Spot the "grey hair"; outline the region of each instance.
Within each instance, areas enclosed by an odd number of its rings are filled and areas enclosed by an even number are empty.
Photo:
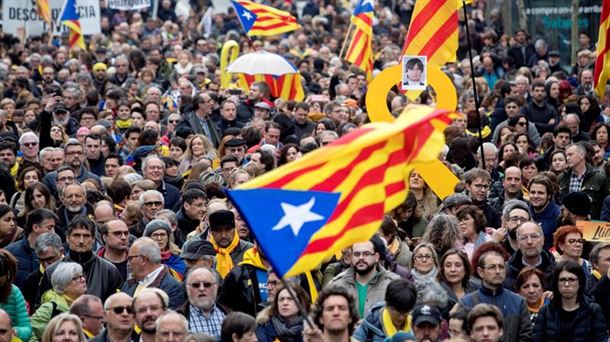
[[[436,255],[443,255],[448,250],[456,247],[456,243],[461,239],[461,233],[459,229],[459,222],[455,216],[446,214],[436,214],[426,227],[426,230],[421,240],[423,242],[428,242],[435,246]]]
[[[162,217],[167,218],[168,222],[169,220],[170,225],[177,225],[178,221],[177,220],[176,213],[171,210],[167,209],[163,209],[159,211],[158,211],[155,217],[157,218]]]
[[[26,132],[22,134],[19,140],[19,143],[20,145],[23,144],[26,138],[31,137],[35,138],[35,139],[37,143],[39,142],[39,138],[35,133],[31,132]]]
[[[435,281],[416,281],[415,286],[417,290],[417,304],[432,304],[442,308],[442,307],[446,307],[449,297],[446,291],[440,284]]]
[[[569,119],[567,118],[572,118],[578,122],[576,123],[580,123],[580,121],[581,121],[579,116],[578,115],[578,114],[573,113],[569,113],[568,115],[567,113],[564,119],[565,120]]]
[[[123,180],[124,180],[131,186],[133,186],[135,182],[139,181],[140,180],[144,180],[144,177],[141,175],[137,173],[129,173],[124,175],[123,176]]]
[[[539,39],[535,41],[534,45],[535,49],[544,48],[542,47],[546,48],[547,46],[546,42],[542,39]]]
[[[36,254],[42,254],[48,248],[52,248],[59,252],[59,251],[63,251],[63,245],[61,239],[57,233],[51,232],[45,232],[37,237],[35,241],[35,247],[34,247]]]
[[[152,263],[158,264],[161,263],[161,251],[159,247],[155,241],[147,237],[143,237],[136,240],[141,242],[139,251],[142,256],[144,256]]]
[[[542,228],[540,224],[536,222],[532,221],[528,221],[523,223],[516,229],[517,235],[518,238],[519,236],[519,229],[523,227],[525,224],[530,223],[535,225],[538,229],[539,234],[541,235],[544,240],[544,233]]]
[[[60,262],[55,268],[52,274],[51,279],[51,283],[54,291],[59,294],[63,294],[65,290],[74,277],[80,274],[81,276],[83,273],[83,269],[81,265],[77,263],[73,262]]]
[[[69,93],[73,93],[75,96],[80,97],[81,95],[81,90],[79,88],[75,87],[69,87],[65,89],[63,93],[64,93],[64,96],[67,92]]]
[[[495,144],[494,144],[490,142],[484,142],[482,146],[485,152],[486,150],[493,151],[497,156],[498,150],[498,149]],[[481,152],[481,148],[480,146],[477,150],[477,155],[480,156]]]
[[[165,163],[162,158],[156,155],[151,155],[143,159],[141,169],[144,170],[147,168],[147,165],[149,161],[153,159],[157,159],[161,161],[163,169],[164,167],[164,170],[166,166]]]
[[[592,250],[590,254],[590,262],[594,265],[598,264],[599,260],[599,255],[601,251],[606,249],[610,249],[610,243],[606,242],[602,243],[600,243],[595,246]]]
[[[184,328],[185,333],[189,333],[188,332],[189,323],[185,316],[171,309],[168,309],[157,318],[156,323],[156,328],[157,332],[160,331],[160,328],[162,320],[167,316],[172,315],[178,315]]]
[[[51,153],[55,151],[55,148],[49,146],[44,148],[39,152],[39,157],[41,160],[45,158],[48,153]]]
[[[156,190],[147,190],[140,194],[138,201],[140,207],[142,207],[144,204],[144,197],[148,195],[156,195],[159,197],[160,197],[162,203],[165,204],[163,195],[158,191]]]
[[[411,258],[409,264],[409,269],[410,269],[414,268],[414,264],[415,256],[418,250],[422,248],[427,248],[431,251],[432,257],[434,263],[436,268],[439,268],[439,264],[438,255],[433,244],[429,242],[421,242],[414,248],[412,253],[411,254]]]
[[[321,132],[320,131],[319,137],[319,141],[322,141],[322,138],[328,136],[332,136],[338,139],[339,138],[338,134],[334,131],[329,130],[325,130]]]
[[[142,289],[144,290],[139,291],[137,295],[134,295],[132,306],[135,307],[136,302],[140,297],[142,295],[148,293],[152,293],[157,295],[166,309],[169,305],[169,297],[166,292],[158,288],[153,287],[150,287],[146,288]]]
[[[523,210],[527,212],[530,219],[532,216],[529,207],[526,202],[516,199],[512,199],[505,202],[502,211],[502,218],[506,220],[509,218],[510,212],[511,212],[515,209],[519,209]]]

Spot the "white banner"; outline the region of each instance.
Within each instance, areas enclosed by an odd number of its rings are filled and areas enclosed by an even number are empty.
[[[3,30],[5,32],[19,37],[23,34],[27,36],[38,36],[45,32],[49,31],[48,24],[38,15],[35,0],[4,0],[2,8]],[[85,35],[97,34],[101,32],[100,17],[100,8],[98,0],[76,0],[79,13],[81,27]],[[49,0],[53,24],[53,29],[54,35],[60,35],[69,29],[59,22],[59,17],[64,1],[65,0]]]
[[[138,10],[150,7],[151,5],[151,0],[108,0],[108,7],[112,9],[123,10]]]

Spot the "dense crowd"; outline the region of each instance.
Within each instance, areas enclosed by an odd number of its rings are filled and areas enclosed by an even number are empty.
[[[501,12],[480,0],[468,8],[470,37],[466,37],[464,16],[460,13],[458,61],[442,67],[457,89],[461,116],[445,129],[446,145],[438,158],[460,179],[454,194],[440,200],[416,170],[409,175],[409,193],[403,204],[386,214],[373,238],[346,248],[313,270],[292,278],[280,280],[225,192],[338,139],[369,121],[365,101],[367,82],[365,73],[339,57],[353,3],[309,0],[298,15],[295,2],[274,0],[266,3],[296,14],[303,28],[283,35],[261,38],[244,36],[233,9],[220,14],[206,1],[162,1],[155,19],[148,10],[125,12],[110,9],[100,0],[102,33],[87,38],[88,51],[70,50],[65,40],[51,43],[47,36],[21,39],[2,33],[0,53],[0,342],[17,341],[322,341],[607,341],[610,318],[610,242],[586,241],[577,221],[610,220],[610,96],[593,93],[594,44],[586,33],[580,33],[578,60],[574,65],[562,64],[562,57],[542,38],[532,40],[522,28],[511,34],[503,30]],[[237,41],[242,53],[264,50],[279,54],[295,64],[303,77],[304,101],[288,101],[272,97],[269,85],[259,81],[242,90],[234,78],[229,87],[221,88],[221,47],[229,40]],[[414,0],[376,2],[374,29],[375,74],[398,63]],[[393,88],[385,100],[394,115],[399,115],[411,100]],[[438,94],[429,87],[413,102],[434,105]],[[466,57],[470,45],[474,53],[474,71]]]

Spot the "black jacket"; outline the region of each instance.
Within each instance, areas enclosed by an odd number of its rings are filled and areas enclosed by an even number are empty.
[[[174,232],[174,236],[178,238],[178,242],[183,242],[178,245],[182,246],[187,239],[187,235],[194,230],[195,230],[200,223],[200,221],[191,219],[184,211],[183,206],[176,214],[178,229]]]
[[[504,282],[504,287],[514,292],[514,284],[516,280],[519,273],[525,266],[522,261],[522,252],[518,249],[511,257],[508,261],[507,264],[506,278]],[[537,268],[545,274],[547,289],[550,290],[551,281],[551,275],[555,265],[555,260],[552,254],[551,254],[544,249],[541,253],[542,262]]]
[[[164,291],[169,297],[169,307],[172,309],[176,309],[187,301],[185,290],[183,284],[174,279],[165,265],[164,268],[155,279],[148,287],[158,288]],[[138,282],[133,277],[125,282],[120,290],[133,297],[138,286]]]
[[[585,299],[577,310],[576,315],[571,323],[563,320],[560,314],[560,310],[552,303],[544,306],[540,311],[535,322],[532,336],[534,341],[542,341],[551,342],[555,341],[590,342],[604,342],[608,341],[607,326],[601,309],[599,305]],[[571,336],[562,335],[569,331]]]
[[[225,278],[220,296],[218,302],[234,311],[240,311],[248,314],[254,317],[262,308],[263,301],[260,295],[260,290],[258,278],[256,272],[258,270],[255,266],[247,264],[236,265]]]
[[[541,135],[547,132],[552,132],[554,127],[559,123],[559,118],[556,111],[554,107],[544,101],[541,107],[532,101],[526,105],[521,108],[521,112],[527,117],[529,121],[535,124],[536,128]],[[551,119],[555,119],[555,122],[552,124],[548,123]]]

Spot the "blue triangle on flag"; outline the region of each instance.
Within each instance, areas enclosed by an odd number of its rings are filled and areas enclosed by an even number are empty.
[[[236,11],[236,14],[242,25],[247,34],[257,19],[257,15],[251,11],[246,8],[242,5],[235,1],[231,1]]]
[[[245,190],[229,190],[228,194],[260,245],[266,257],[272,265],[277,274],[281,276],[292,268],[308,244],[313,234],[322,228],[334,212],[340,197],[340,193],[257,188]]]

